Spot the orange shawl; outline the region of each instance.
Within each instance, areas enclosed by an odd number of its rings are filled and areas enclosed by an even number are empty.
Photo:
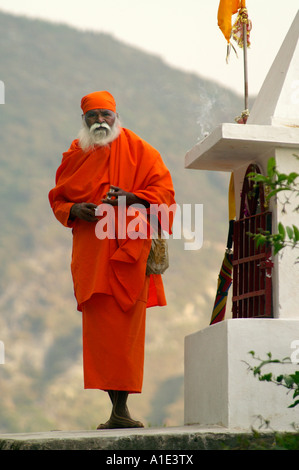
[[[168,207],[175,204],[173,186],[171,176],[160,155],[156,150],[130,130],[122,128],[120,136],[108,146],[84,152],[81,148],[77,139],[73,141],[68,151],[63,154],[63,158],[56,174],[56,185],[49,193],[49,201],[56,218],[65,226],[73,228],[73,244],[71,268],[78,310],[82,310],[82,303],[89,299],[94,293],[102,293],[114,296],[121,308],[125,311],[132,307],[138,298],[144,283],[146,263],[152,240],[139,238],[133,240],[128,237],[124,239],[110,238],[98,239],[95,233],[96,223],[87,222],[77,218],[73,221],[69,220],[69,212],[73,203],[90,202],[99,205],[112,184],[132,193],[152,204],[164,204]],[[162,279],[160,275],[151,275],[147,307],[166,304]],[[173,213],[169,211],[170,225],[172,225]]]

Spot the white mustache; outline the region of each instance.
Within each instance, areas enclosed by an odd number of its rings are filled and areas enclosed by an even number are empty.
[[[111,127],[106,123],[94,123],[90,129],[87,125],[85,120],[83,120],[81,128],[78,135],[79,142],[81,147],[84,151],[97,145],[104,146],[116,139],[119,135],[121,130],[121,126],[120,121],[117,116],[114,123]],[[104,137],[104,133],[106,134]]]
[[[91,126],[89,130],[90,130],[91,133],[98,129],[103,128],[108,129],[110,132],[111,128],[108,124],[104,122],[105,123],[95,123]]]

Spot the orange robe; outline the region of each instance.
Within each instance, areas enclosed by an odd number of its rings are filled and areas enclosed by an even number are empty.
[[[110,185],[114,185],[147,201],[151,204],[163,204],[168,207],[175,204],[172,180],[169,172],[157,150],[144,141],[130,130],[122,128],[120,136],[108,146],[84,152],[81,148],[77,139],[73,141],[68,151],[63,154],[63,158],[56,174],[56,185],[49,193],[49,202],[56,217],[64,226],[72,228],[73,244],[71,268],[78,311],[84,311],[83,306],[96,294],[113,297],[115,311],[118,308],[120,312],[131,312],[144,291],[146,263],[152,240],[140,238],[133,240],[129,237],[123,238],[105,238],[100,240],[95,233],[96,223],[88,222],[79,219],[69,220],[69,213],[73,203],[89,202],[99,205],[109,189]],[[151,275],[147,292],[146,306],[166,305],[163,283],[160,275]],[[98,340],[100,342],[106,333],[101,330]],[[169,215],[171,228],[173,214],[171,211]],[[116,229],[117,233],[117,208],[115,208]],[[102,388],[95,385],[91,388]],[[144,338],[139,341],[144,343]]]
[[[114,390],[120,390],[132,393],[141,393],[143,381],[144,354],[146,316],[146,305],[148,294],[148,275],[142,292],[133,307],[125,312],[120,309],[113,296],[101,294],[95,294],[87,301],[82,304],[83,334],[83,357],[84,387],[89,389]]]

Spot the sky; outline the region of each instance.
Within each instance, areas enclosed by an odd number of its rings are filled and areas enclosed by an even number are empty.
[[[244,95],[244,73],[243,50],[237,47],[237,56],[232,49],[229,62],[226,64],[226,41],[217,24],[217,15],[219,0],[150,0],[115,0],[111,1],[89,0],[80,1],[68,0],[13,0],[0,0],[0,11],[67,24],[81,30],[89,30],[111,34],[115,38],[144,51],[158,56],[169,65],[184,71],[193,72],[205,78],[211,79],[224,86]],[[248,13],[252,23],[251,46],[248,52],[248,80],[249,96],[255,96],[259,91],[270,67],[299,9],[299,0],[247,0]]]

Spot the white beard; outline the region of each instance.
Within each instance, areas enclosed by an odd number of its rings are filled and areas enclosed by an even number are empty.
[[[79,143],[82,149],[85,151],[96,146],[103,146],[107,145],[118,137],[120,133],[121,128],[120,121],[118,117],[116,117],[113,126],[110,127],[107,123],[102,123],[101,125],[97,123],[93,124],[89,129],[84,119],[81,129],[78,134]]]

